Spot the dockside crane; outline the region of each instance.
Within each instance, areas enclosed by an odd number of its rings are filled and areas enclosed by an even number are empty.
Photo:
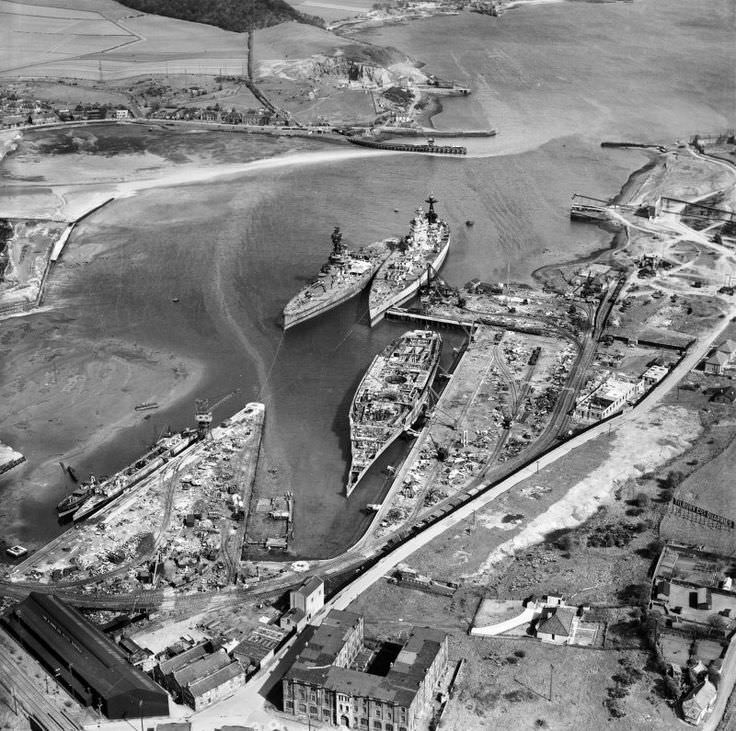
[[[224,402],[240,391],[239,388],[229,392],[216,400],[212,403],[209,398],[203,398],[195,400],[195,419],[197,426],[197,433],[198,439],[203,440],[211,433],[211,426],[213,419],[213,411]]]

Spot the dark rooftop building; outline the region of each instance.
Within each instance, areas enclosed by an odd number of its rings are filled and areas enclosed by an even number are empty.
[[[297,716],[306,716],[311,720],[373,731],[414,731],[420,727],[420,718],[431,708],[434,690],[447,665],[447,637],[445,633],[429,628],[414,627],[387,674],[379,675],[360,671],[349,667],[363,647],[363,618],[353,613],[332,611],[318,628],[309,627],[306,645],[283,680],[284,710]]]
[[[168,715],[169,710],[167,693],[149,677],[129,664],[121,650],[77,611],[53,595],[31,592],[28,598],[11,609],[2,620],[10,632],[63,684],[77,697],[88,706],[98,707],[110,719]]]

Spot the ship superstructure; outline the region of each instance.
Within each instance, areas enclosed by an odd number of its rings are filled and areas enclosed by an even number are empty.
[[[373,279],[369,299],[369,308],[371,327],[381,321],[388,308],[402,304],[414,296],[420,287],[434,277],[444,262],[450,246],[450,232],[448,224],[439,218],[433,207],[437,200],[431,194],[426,201],[428,208],[426,214],[420,207],[411,223],[410,231],[381,266]]]
[[[426,330],[414,330],[405,333],[394,341],[375,357],[356,391],[350,408],[351,463],[346,490],[348,497],[370,466],[400,434],[417,420],[428,399],[431,384],[438,368],[441,349],[441,338],[438,333]]]
[[[61,501],[57,505],[57,509],[58,519],[63,520],[72,516],[76,511],[80,509],[85,502],[93,496],[97,485],[94,476],[91,476],[89,482],[83,483],[75,488],[73,492],[68,495]]]
[[[390,239],[353,251],[343,243],[341,230],[337,226],[332,234],[333,249],[326,264],[321,269],[316,279],[301,290],[283,309],[283,326],[284,330],[331,309],[348,300],[360,292],[370,281],[378,269],[391,253],[390,245],[397,243],[395,239]]]
[[[137,484],[167,462],[170,458],[181,454],[185,449],[199,440],[196,432],[189,431],[161,438],[153,449],[147,453],[133,464],[117,473],[111,477],[95,485],[91,495],[87,497],[73,515],[74,523],[86,519]]]

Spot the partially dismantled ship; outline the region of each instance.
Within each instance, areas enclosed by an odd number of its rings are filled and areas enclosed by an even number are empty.
[[[410,232],[399,244],[379,269],[372,282],[369,300],[369,310],[371,327],[381,321],[389,308],[402,304],[411,298],[421,286],[434,277],[444,262],[450,246],[450,232],[448,224],[439,218],[434,209],[435,199],[431,194],[427,200],[428,208],[426,214],[420,207],[411,223]]]
[[[161,438],[153,449],[147,453],[133,464],[117,473],[108,479],[94,485],[91,495],[84,500],[73,514],[72,519],[76,523],[89,517],[136,485],[163,465],[171,458],[180,454],[198,440],[196,432],[187,431]]]
[[[370,466],[401,433],[416,421],[427,401],[432,381],[438,368],[441,349],[441,336],[434,331],[415,330],[404,333],[376,356],[363,378],[354,396],[349,414],[352,458],[346,490],[348,497]]]
[[[396,244],[396,239],[389,239],[355,251],[348,249],[342,242],[342,234],[337,226],[332,235],[333,249],[326,264],[321,269],[316,280],[304,287],[283,309],[283,326],[284,330],[333,308],[358,294],[369,282],[378,269],[391,253],[390,244]]]

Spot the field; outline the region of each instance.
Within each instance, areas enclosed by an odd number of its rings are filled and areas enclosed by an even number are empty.
[[[114,2],[94,3],[80,3],[76,0],[50,6],[36,5],[30,7],[4,1],[0,3],[0,13],[5,19],[0,32],[0,76],[31,76],[120,79],[136,75],[173,72],[242,73],[245,56],[243,36],[209,26],[148,15],[138,15]]]
[[[158,16],[138,14],[109,0],[95,4],[82,0],[57,0],[46,5],[40,2],[22,5],[0,0],[0,15],[6,22],[0,23],[0,76],[11,77],[24,76],[117,80],[143,75],[170,74],[243,75],[246,62],[245,35],[205,25]],[[257,31],[255,36],[256,62],[301,58],[317,53],[327,53],[350,42],[314,26],[291,22]]]
[[[289,4],[293,7],[301,12],[319,16],[328,22],[358,15],[366,12],[371,9],[373,3],[368,0],[336,0],[332,2],[329,0],[293,0]]]
[[[462,589],[452,598],[434,596],[380,581],[348,608],[365,614],[366,635],[385,639],[405,636],[412,624],[437,627],[449,633],[451,660],[465,659],[465,663],[439,728],[448,731],[483,731],[494,728],[511,728],[507,720],[513,713],[515,729],[630,729],[672,729],[677,722],[658,694],[659,676],[648,669],[648,653],[635,649],[605,651],[544,645],[531,639],[483,639],[467,637],[466,631],[480,598],[477,594]],[[615,683],[612,677],[621,674],[625,662],[640,673],[621,704],[626,716],[611,720],[604,703]]]

